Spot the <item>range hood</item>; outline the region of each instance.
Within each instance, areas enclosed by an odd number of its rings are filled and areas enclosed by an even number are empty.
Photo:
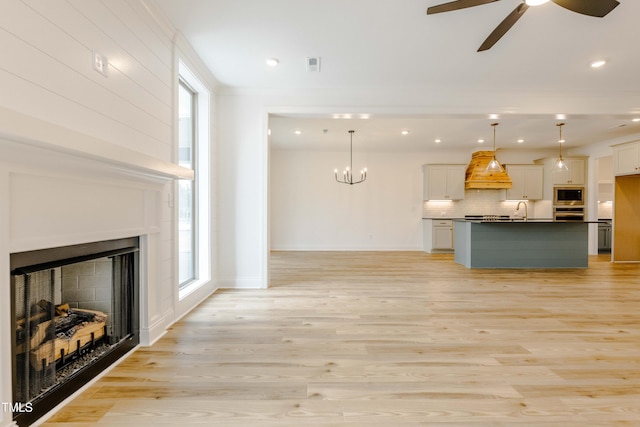
[[[465,189],[512,189],[512,181],[506,171],[492,172],[486,171],[487,166],[494,156],[494,151],[477,151],[472,154],[472,158],[466,170],[465,185]]]

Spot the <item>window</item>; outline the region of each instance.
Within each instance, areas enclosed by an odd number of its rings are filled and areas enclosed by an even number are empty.
[[[181,289],[197,279],[196,246],[198,225],[196,189],[197,177],[193,180],[179,180],[178,185],[178,273],[179,285]],[[196,99],[197,95],[184,81],[180,80],[178,101],[179,107],[178,132],[178,165],[195,170],[193,174],[197,174],[194,161],[196,156],[195,128],[196,124]]]
[[[178,165],[194,170],[194,180],[178,180],[177,185],[177,242],[179,299],[183,298],[206,282],[211,279],[210,226],[210,166],[209,162],[210,124],[210,95],[208,90],[183,62],[179,62],[178,108],[177,155]]]

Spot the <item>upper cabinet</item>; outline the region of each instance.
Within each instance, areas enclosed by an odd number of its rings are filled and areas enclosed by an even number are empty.
[[[554,165],[557,159],[558,158],[550,158],[540,159],[535,161],[536,164],[543,164],[545,168],[545,173],[547,186],[566,185],[585,185],[586,179],[586,157],[564,158],[569,170],[561,171],[554,170]],[[544,198],[552,198],[550,195]]]
[[[538,200],[543,198],[543,177],[544,169],[542,165],[507,165],[507,172],[512,180],[512,188],[506,190],[506,199],[511,200]]]
[[[464,189],[466,165],[455,165],[429,164],[423,166],[423,200],[457,200],[464,199]]]
[[[585,185],[585,160],[578,158],[567,158],[566,162],[569,170],[559,171],[553,171],[551,173],[553,185]]]
[[[614,175],[621,175],[640,174],[640,142],[633,142],[614,146],[613,149],[614,156],[613,161],[613,165]]]

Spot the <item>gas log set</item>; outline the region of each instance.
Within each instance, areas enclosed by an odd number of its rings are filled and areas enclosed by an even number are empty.
[[[32,306],[30,319],[19,319],[16,324],[16,349],[17,357],[28,358],[31,367],[37,371],[46,371],[55,361],[57,371],[80,356],[96,347],[106,336],[106,326],[107,316],[104,312],[82,309],[71,309],[68,304],[55,305],[48,301],[43,300]]]

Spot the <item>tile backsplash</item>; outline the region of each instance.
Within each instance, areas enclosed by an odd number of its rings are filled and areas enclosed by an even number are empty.
[[[506,215],[513,216],[518,202],[512,200],[504,201],[505,190],[484,189],[482,190],[465,190],[465,199],[456,201],[427,201],[423,202],[423,218],[461,218],[467,215]],[[536,214],[536,204],[542,205],[546,201],[527,201],[529,218],[534,218],[545,217],[544,213],[547,209],[539,209],[540,213]],[[520,216],[524,213],[521,207]]]
[[[612,209],[613,205],[612,202],[599,202],[598,205],[598,219],[612,219]]]

